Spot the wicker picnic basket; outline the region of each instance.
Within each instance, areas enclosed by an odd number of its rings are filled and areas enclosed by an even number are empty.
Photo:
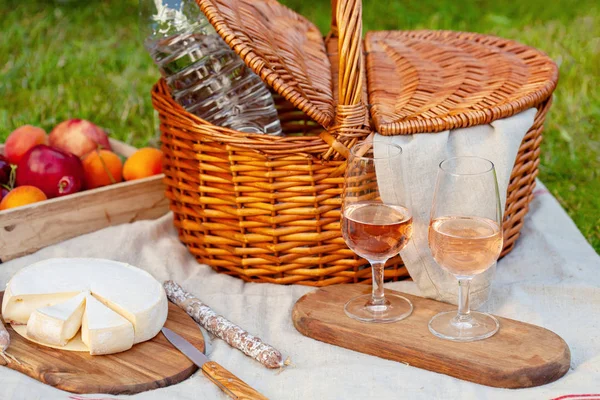
[[[349,147],[375,131],[387,135],[433,132],[488,123],[535,106],[538,111],[534,124],[524,138],[511,176],[503,225],[505,242],[503,256],[514,247],[530,203],[538,169],[543,124],[558,77],[557,67],[545,54],[515,42],[485,35],[444,31],[409,31],[369,32],[362,41],[361,0],[333,0],[333,22],[330,34],[324,40],[314,24],[273,0],[196,0],[219,34],[272,89],[283,129],[287,137],[248,134],[213,125],[188,113],[173,100],[164,79],[154,86],[152,96],[161,124],[167,192],[180,238],[200,263],[208,264],[217,271],[249,281],[319,286],[370,281],[371,275],[368,263],[348,249],[340,233],[340,210],[345,162]],[[385,268],[386,281],[409,277],[400,257],[394,257]]]

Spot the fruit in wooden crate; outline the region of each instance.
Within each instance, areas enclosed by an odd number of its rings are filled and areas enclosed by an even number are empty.
[[[86,155],[82,160],[85,179],[85,184],[87,189],[92,189],[120,182],[122,181],[122,177],[123,165],[121,160],[118,155],[108,150],[95,150]]]
[[[30,149],[39,144],[46,144],[48,140],[46,132],[41,128],[29,125],[25,125],[18,128],[11,133],[6,140],[4,151],[6,157],[11,164],[18,164],[21,159]]]
[[[61,196],[77,192],[82,188],[84,181],[84,175],[82,163],[79,158],[74,155],[58,149],[45,145],[37,145],[26,154],[19,163],[17,167],[16,180],[17,186],[28,185],[34,186],[42,190],[48,198]]]
[[[0,185],[8,185],[10,182],[10,177],[12,168],[11,165],[6,157],[0,154]]]
[[[154,148],[144,148],[137,151],[126,160],[123,170],[123,178],[128,181],[147,177],[159,174],[162,172],[163,152]]]
[[[71,153],[79,157],[83,156],[98,148],[112,150],[109,141],[107,134],[99,127],[89,121],[81,119],[72,119],[59,123],[51,132],[49,138],[50,145]]]
[[[42,201],[47,199],[47,198],[43,191],[33,186],[21,186],[12,190],[5,195],[0,203],[0,211],[12,208],[15,208]]]

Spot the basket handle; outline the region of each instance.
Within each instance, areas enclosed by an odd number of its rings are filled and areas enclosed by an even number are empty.
[[[363,64],[362,29],[362,0],[332,0],[332,5],[336,6],[335,16],[332,20],[332,26],[337,30],[338,40],[339,66],[339,103],[343,105],[353,105],[361,103],[362,99],[362,89],[364,68]]]
[[[331,23],[331,27],[330,34],[333,36],[338,37],[337,14],[337,12],[338,0],[331,0],[332,19]]]
[[[353,137],[360,136],[368,125],[368,115],[366,107],[363,101],[364,64],[362,41],[362,0],[332,0],[332,21],[330,37],[338,37],[338,51],[339,67],[338,86],[339,92],[335,123],[328,132],[324,132],[321,136],[331,147],[335,151],[347,158],[349,151],[345,144],[349,144],[353,140],[345,140]]]

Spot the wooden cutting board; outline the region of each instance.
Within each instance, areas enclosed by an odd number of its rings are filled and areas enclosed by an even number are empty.
[[[161,332],[151,340],[135,345],[128,351],[110,355],[92,356],[88,353],[60,350],[47,347],[31,342],[17,334],[11,327],[5,325],[10,334],[11,342],[8,352],[19,360],[22,366],[12,362],[6,365],[0,357],[0,364],[25,374],[41,382],[69,392],[81,394],[92,393],[121,394],[132,394],[176,384],[189,377],[199,368],[169,343]],[[180,334],[204,353],[205,345],[201,331],[195,322],[180,308],[169,302],[169,312],[165,326]],[[0,304],[4,293],[0,292]]]
[[[414,305],[413,314],[404,320],[389,324],[366,324],[345,316],[343,305],[352,297],[370,292],[370,285],[337,285],[323,288],[304,296],[295,304],[292,315],[294,324],[297,330],[308,337],[363,353],[369,354],[488,386],[506,388],[522,388],[538,386],[555,381],[564,375],[570,367],[570,350],[563,339],[547,329],[514,320],[499,317],[500,329],[497,334],[486,340],[464,343],[452,342],[435,337],[428,331],[428,322],[436,313],[456,309],[456,306],[403,293]]]

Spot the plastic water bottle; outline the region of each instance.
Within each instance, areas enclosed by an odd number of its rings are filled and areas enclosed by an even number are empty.
[[[261,133],[280,136],[282,132],[273,99],[266,85],[223,40],[216,32],[194,0],[140,0],[140,8],[141,28],[144,35],[144,44],[171,89],[173,98],[188,111],[208,121],[213,124],[249,133]]]

